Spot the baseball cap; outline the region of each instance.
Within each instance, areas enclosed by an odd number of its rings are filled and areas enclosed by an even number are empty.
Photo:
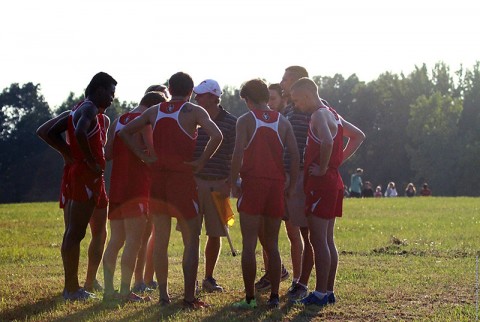
[[[203,81],[197,86],[192,90],[197,94],[211,93],[212,94],[218,97],[222,96],[222,92],[219,85],[217,81],[210,79],[208,79]]]

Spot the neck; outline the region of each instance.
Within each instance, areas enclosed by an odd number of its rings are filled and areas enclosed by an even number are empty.
[[[171,101],[188,101],[188,98],[183,96],[172,96],[170,100]]]
[[[208,106],[204,107],[207,112],[209,115],[211,119],[215,119],[215,117],[219,114],[220,110],[220,107],[217,105],[211,105],[213,106]]]
[[[272,110],[268,107],[267,103],[260,103],[258,104],[253,104],[253,108],[256,110]]]

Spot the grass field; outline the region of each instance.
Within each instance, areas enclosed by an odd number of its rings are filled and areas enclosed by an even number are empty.
[[[173,231],[170,247],[170,289],[173,301],[169,307],[162,308],[157,304],[158,294],[153,295],[154,301],[146,304],[129,304],[121,306],[96,300],[83,303],[65,303],[60,296],[63,286],[63,272],[59,250],[63,231],[63,216],[56,203],[6,204],[0,206],[0,321],[22,320],[31,321],[302,321],[326,320],[331,321],[473,321],[477,318],[476,305],[476,258],[480,249],[480,198],[417,198],[361,199],[346,199],[343,218],[336,222],[336,241],[341,256],[336,286],[337,304],[321,310],[288,305],[285,296],[290,280],[281,283],[281,309],[269,311],[262,306],[267,300],[267,294],[258,295],[259,309],[245,312],[232,310],[230,304],[244,297],[241,273],[240,256],[232,257],[225,240],[215,276],[227,291],[220,294],[201,294],[202,299],[214,305],[203,311],[186,311],[181,309],[183,282],[181,271],[182,242],[179,234]],[[282,227],[281,234],[281,253],[286,267],[291,271],[288,240]],[[82,244],[80,279],[84,280],[86,264],[86,251],[90,237],[89,233]],[[230,231],[236,249],[242,250],[238,220]],[[261,274],[261,251],[257,246],[258,278]],[[200,257],[199,277],[203,276],[203,256]],[[103,271],[100,267],[98,279],[103,282]],[[201,236],[202,256],[205,236]],[[314,287],[313,274],[308,287]],[[119,272],[117,268],[117,286]]]

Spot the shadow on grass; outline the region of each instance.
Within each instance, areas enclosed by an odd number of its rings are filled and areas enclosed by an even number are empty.
[[[14,308],[5,310],[1,312],[0,317],[0,321],[25,320],[29,317],[44,313],[45,312],[53,310],[57,306],[59,302],[59,296],[50,296],[52,297],[45,298],[33,303],[17,306]]]

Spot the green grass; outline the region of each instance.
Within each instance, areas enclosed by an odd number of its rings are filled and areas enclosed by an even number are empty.
[[[475,261],[480,249],[480,198],[393,198],[389,199],[349,199],[344,202],[344,217],[336,222],[336,241],[341,256],[336,287],[338,303],[321,310],[286,305],[285,295],[289,285],[287,281],[281,284],[281,310],[268,311],[261,306],[267,301],[267,294],[260,295],[258,299],[260,306],[256,311],[240,312],[231,309],[230,304],[244,297],[241,273],[240,256],[231,257],[227,241],[223,242],[222,251],[216,271],[216,278],[227,290],[221,294],[202,294],[202,298],[214,306],[202,311],[185,311],[181,309],[183,282],[181,270],[182,241],[178,232],[172,230],[172,241],[170,245],[170,266],[169,285],[173,301],[171,306],[162,309],[157,305],[158,295],[154,294],[152,303],[119,305],[97,301],[82,303],[64,303],[60,295],[63,283],[63,272],[59,250],[63,231],[63,215],[55,203],[9,204],[0,206],[0,321],[20,320],[33,321],[291,321],[313,321],[317,320],[340,321],[471,321],[476,319],[475,292],[476,282]],[[288,240],[282,228],[280,250],[286,267],[291,271]],[[80,270],[81,281],[85,275],[87,247],[90,237],[89,233],[82,244]],[[242,249],[238,220],[230,232],[235,248]],[[260,248],[257,247],[258,278],[262,264]],[[203,276],[203,257],[200,258],[199,277]],[[97,278],[102,282],[103,276],[101,267]],[[314,287],[314,273],[308,286]],[[205,236],[201,235],[202,255]],[[117,268],[117,285],[120,272]]]

